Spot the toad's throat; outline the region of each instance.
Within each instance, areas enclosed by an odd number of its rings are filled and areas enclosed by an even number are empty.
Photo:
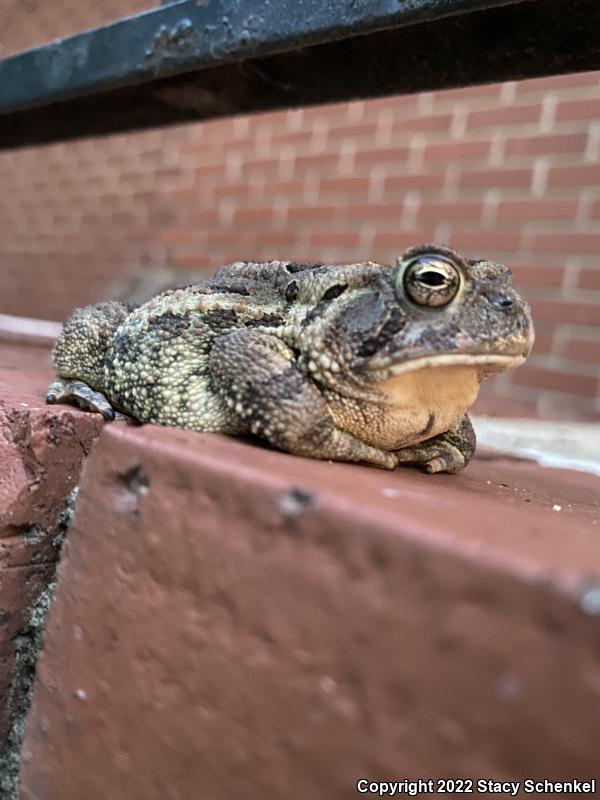
[[[398,409],[419,406],[441,409],[445,408],[452,409],[453,414],[459,413],[464,414],[477,397],[479,386],[478,368],[474,365],[458,365],[425,367],[396,375],[381,383],[377,388],[386,396],[384,402],[390,409],[394,408]]]
[[[432,355],[385,367],[386,377],[370,384],[370,397],[362,399],[360,413],[354,413],[353,406],[341,398],[330,398],[330,410],[338,427],[351,433],[366,443],[385,450],[397,450],[446,432],[458,423],[476,400],[480,382],[487,375],[517,366],[525,360],[523,355],[456,354]]]
[[[379,384],[377,388],[382,394],[383,407],[387,423],[384,427],[389,438],[380,444],[392,449],[406,446],[445,432],[458,423],[477,398],[480,381],[478,364],[459,364],[424,367],[396,375]]]
[[[516,367],[526,359],[521,355],[503,355],[447,354],[416,359],[399,367],[404,367],[377,385],[377,389],[381,394],[381,401],[390,422],[389,428],[410,435],[411,444],[445,432],[458,423],[476,400],[481,380],[493,373]]]

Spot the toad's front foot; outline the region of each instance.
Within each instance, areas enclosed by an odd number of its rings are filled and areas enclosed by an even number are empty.
[[[48,404],[61,403],[67,403],[74,404],[84,410],[100,413],[105,420],[110,421],[115,420],[115,413],[105,395],[93,389],[82,381],[69,381],[58,378],[53,381],[49,387],[46,399]]]
[[[476,441],[475,434],[469,418],[465,415],[458,424],[446,432],[430,439],[395,452],[398,464],[410,464],[420,466],[428,473],[435,473],[439,472],[456,473],[466,466],[474,453]]]

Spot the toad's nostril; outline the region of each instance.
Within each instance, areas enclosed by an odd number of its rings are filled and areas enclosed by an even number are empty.
[[[500,310],[508,310],[514,306],[514,301],[512,297],[508,295],[502,294],[489,295],[489,299],[492,305],[496,308]]]

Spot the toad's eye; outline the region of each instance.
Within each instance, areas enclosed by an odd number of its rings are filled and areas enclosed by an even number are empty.
[[[460,273],[456,266],[450,261],[433,254],[429,255],[425,254],[409,261],[403,270],[399,274],[399,280],[406,295],[416,304],[429,307],[439,307],[448,304],[457,294],[460,283]]]

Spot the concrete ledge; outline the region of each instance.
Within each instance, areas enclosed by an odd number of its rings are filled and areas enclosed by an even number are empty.
[[[43,397],[49,374],[48,343],[37,331],[31,339],[22,331],[6,344],[0,329],[0,737],[0,797],[13,797],[12,788],[18,766],[18,749],[40,638],[43,615],[48,604],[48,589],[53,579],[62,541],[68,524],[72,493],[78,482],[81,466],[102,426],[100,420],[66,407],[46,407]]]
[[[220,437],[150,427],[135,429],[107,425],[84,468],[74,525],[66,544],[23,749],[22,798],[52,800],[106,800],[118,788],[119,800],[163,800],[167,797],[342,799],[353,795],[358,778],[397,779],[408,777],[583,778],[597,775],[597,723],[600,710],[600,559],[599,484],[596,476],[541,468],[517,460],[481,456],[460,476],[426,476],[406,469],[390,473],[365,467],[308,461]]]
[[[48,352],[55,333],[27,322],[0,326],[0,687],[5,702],[0,715],[0,740],[11,760],[5,796],[13,798],[20,732],[58,551],[68,520],[63,510],[85,463],[74,525],[70,532],[38,674],[23,753],[21,797],[31,800],[104,800],[119,789],[119,800],[163,800],[168,797],[341,799],[353,795],[357,778],[453,777],[594,777],[597,769],[598,657],[600,638],[600,481],[592,474],[542,468],[529,462],[483,452],[458,476],[426,476],[408,469],[390,473],[366,467],[303,460],[237,440],[152,427],[106,426],[92,451],[102,424],[99,418],[66,406],[46,407],[42,398],[51,375]]]
[[[32,346],[41,346],[50,349],[62,329],[61,323],[43,320],[0,314],[0,345],[4,342],[15,342]]]

